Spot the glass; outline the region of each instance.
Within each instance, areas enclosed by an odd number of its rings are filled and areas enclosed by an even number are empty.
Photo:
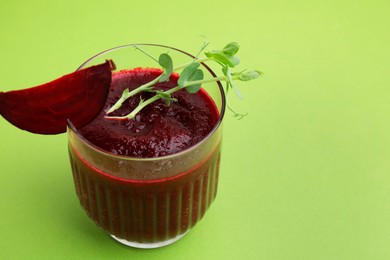
[[[81,136],[77,129],[68,120],[68,132],[69,154],[74,180],[76,192],[82,207],[90,218],[99,226],[105,230],[116,240],[126,245],[141,248],[154,248],[163,246],[173,243],[185,235],[203,216],[216,197],[218,182],[222,129],[221,125],[225,109],[225,98],[223,89],[219,81],[202,85],[219,110],[219,119],[211,132],[199,143],[183,151],[172,155],[150,158],[138,158],[115,155],[101,149]],[[156,62],[148,57],[139,50],[135,50],[134,45],[124,45],[100,53],[85,62],[79,69],[101,63],[108,59],[112,59],[116,63],[117,71],[139,67],[156,67]],[[156,58],[160,54],[168,51],[176,64],[182,64],[190,61],[194,57],[187,53],[171,47],[151,44],[136,44]],[[206,77],[216,77],[210,68],[203,64],[202,68]]]

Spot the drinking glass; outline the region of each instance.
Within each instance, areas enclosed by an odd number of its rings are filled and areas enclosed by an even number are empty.
[[[69,154],[76,192],[81,205],[88,215],[96,224],[107,232],[116,240],[126,245],[139,248],[155,248],[171,244],[182,237],[201,220],[216,197],[218,184],[222,131],[222,124],[225,108],[225,95],[220,81],[201,85],[218,108],[219,116],[218,120],[208,135],[198,143],[180,152],[171,155],[147,158],[141,158],[115,155],[102,149],[82,136],[72,123],[68,119],[68,140]],[[147,55],[156,57],[166,51],[178,65],[191,61],[194,57],[186,52],[167,46],[152,44],[129,44],[107,50],[94,56],[81,65],[80,69],[101,63],[109,59],[114,61],[118,71],[138,67],[151,68],[159,65]],[[214,72],[205,64],[200,65],[206,77],[215,77]],[[135,47],[143,48],[144,53]]]

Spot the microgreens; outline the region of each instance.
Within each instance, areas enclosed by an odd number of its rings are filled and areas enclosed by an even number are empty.
[[[132,119],[146,106],[160,99],[164,100],[167,106],[178,100],[172,97],[172,93],[185,88],[189,93],[197,93],[203,83],[222,81],[226,82],[225,91],[227,95],[229,90],[233,89],[238,97],[242,98],[237,87],[233,81],[249,81],[257,78],[263,73],[257,70],[249,71],[244,70],[239,72],[232,72],[231,70],[240,63],[240,59],[236,55],[239,49],[239,45],[235,42],[228,43],[224,48],[220,50],[204,51],[209,42],[205,42],[198,53],[193,60],[185,64],[174,67],[171,56],[167,53],[161,53],[158,59],[154,57],[135,44],[135,48],[139,50],[157,62],[163,70],[163,73],[151,81],[132,90],[126,89],[123,91],[122,95],[114,105],[106,112],[107,118],[116,119]],[[141,98],[139,104],[130,114],[123,116],[110,116],[109,114],[120,108],[127,99],[142,92],[151,92],[155,95],[145,100]],[[204,78],[204,72],[199,68],[201,63],[210,61],[214,61],[222,67],[222,76],[208,78]],[[154,89],[154,85],[160,82],[168,81],[172,73],[181,70],[179,78],[176,86],[165,91]],[[241,118],[246,115],[235,112],[228,103],[227,108],[232,112],[234,117]],[[203,51],[205,57],[199,58]]]

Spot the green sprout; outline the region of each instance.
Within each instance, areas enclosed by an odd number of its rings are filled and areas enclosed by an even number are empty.
[[[234,90],[237,96],[241,98],[239,91],[234,82],[237,81],[249,81],[257,78],[262,75],[262,72],[255,70],[249,71],[245,70],[238,72],[232,72],[232,69],[240,63],[240,59],[236,55],[239,49],[238,43],[234,42],[228,43],[224,48],[220,50],[204,51],[209,42],[204,42],[199,52],[194,59],[187,63],[174,67],[172,57],[167,53],[161,53],[158,59],[154,57],[135,44],[135,48],[156,61],[162,67],[163,73],[151,81],[132,90],[126,89],[122,92],[122,96],[118,100],[106,113],[108,118],[113,119],[132,119],[144,108],[150,104],[160,99],[164,100],[167,106],[177,101],[172,95],[175,91],[185,89],[190,93],[195,93],[199,91],[202,84],[212,82],[226,82],[225,89],[226,96],[230,90]],[[110,116],[111,113],[120,108],[127,99],[142,92],[151,92],[155,94],[147,100],[141,99],[137,107],[130,113],[124,116]],[[218,76],[205,79],[203,71],[199,68],[201,63],[209,62],[211,61],[215,62],[221,66],[223,76]],[[155,84],[162,82],[168,81],[172,73],[180,70],[179,78],[176,86],[165,91],[154,89]],[[239,119],[247,115],[236,112],[227,101],[227,107],[233,114],[233,116]],[[198,58],[203,53],[205,57]]]

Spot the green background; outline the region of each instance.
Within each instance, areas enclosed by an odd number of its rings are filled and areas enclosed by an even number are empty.
[[[238,122],[229,114],[225,117],[223,154],[217,199],[202,221],[184,238],[171,246],[154,250],[139,250],[125,247],[115,242],[89,220],[81,208],[75,194],[68,160],[66,135],[46,136],[32,134],[19,130],[0,117],[0,259],[291,259],[390,259],[390,73],[390,2],[386,0],[289,1],[269,0],[212,1],[208,0],[188,1],[133,1],[129,0],[91,1],[32,1],[0,0],[0,91],[25,88],[46,82],[73,71],[84,61],[96,53],[121,44],[144,42],[167,44],[195,53],[203,40],[199,35],[208,36],[211,48],[219,48],[229,41],[237,41],[241,44],[240,56],[243,68],[259,69],[266,73],[262,79],[240,86],[244,100],[235,107],[250,114]]]

